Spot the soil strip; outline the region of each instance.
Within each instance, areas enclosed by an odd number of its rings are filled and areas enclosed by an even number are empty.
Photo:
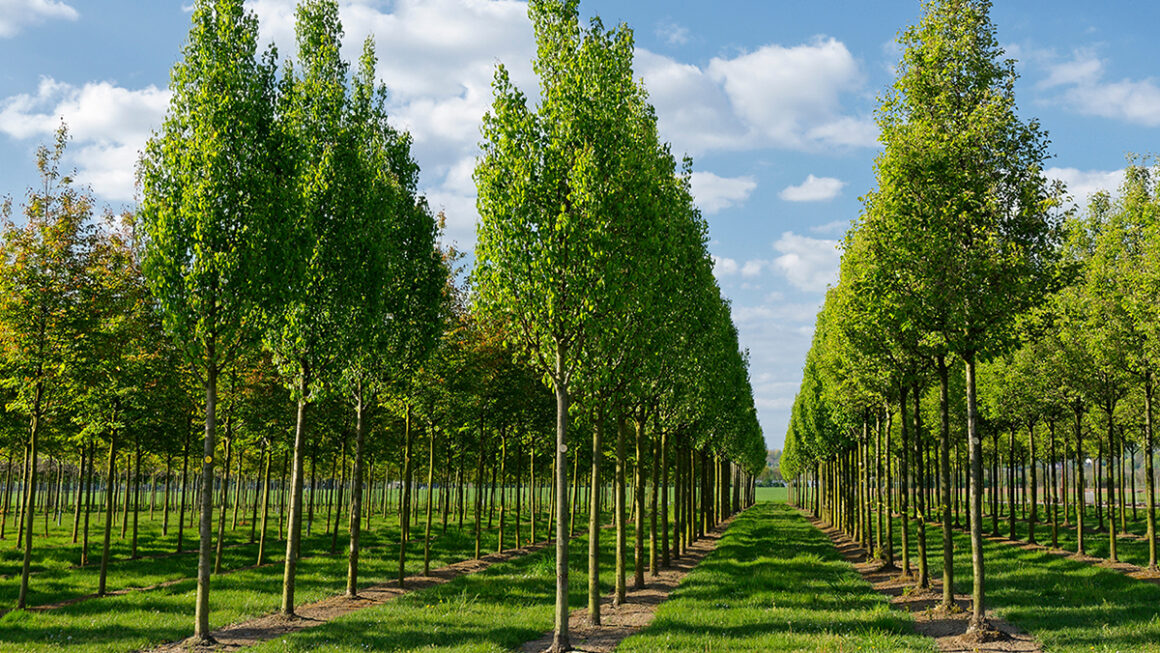
[[[942,653],[1043,653],[1042,645],[1026,632],[988,612],[987,618],[993,629],[1001,634],[992,641],[979,642],[963,639],[968,627],[972,603],[970,594],[955,594],[955,609],[948,611],[937,610],[942,598],[942,579],[930,578],[930,589],[918,590],[912,580],[902,580],[898,569],[883,570],[881,562],[870,558],[865,550],[858,543],[831,526],[813,516],[803,512],[813,525],[830,537],[836,548],[877,591],[889,597],[893,608],[909,612],[914,620],[916,633],[932,638]],[[912,568],[912,575],[917,576],[917,570]]]
[[[187,640],[171,643],[152,649],[149,653],[173,653],[179,651],[232,651],[248,647],[295,632],[322,625],[344,614],[386,603],[407,593],[448,582],[457,577],[481,571],[493,565],[544,549],[550,544],[545,541],[538,543],[448,565],[431,571],[429,576],[415,575],[406,577],[403,588],[395,581],[371,585],[360,590],[358,598],[350,598],[342,594],[296,607],[296,616],[288,618],[279,613],[274,613],[219,629],[210,633],[217,643],[209,646],[195,645]]]
[[[658,608],[676,588],[682,579],[714,549],[733,518],[730,518],[690,545],[680,559],[673,560],[669,568],[662,569],[655,575],[646,574],[646,586],[642,589],[631,589],[632,579],[628,579],[625,602],[619,606],[612,606],[612,594],[601,598],[601,625],[593,625],[589,618],[587,606],[572,610],[569,619],[569,632],[573,650],[579,653],[607,653],[613,651],[624,639],[646,627],[652,620]],[[538,653],[550,651],[554,632],[547,632],[539,639],[525,643],[520,649],[521,653]]]

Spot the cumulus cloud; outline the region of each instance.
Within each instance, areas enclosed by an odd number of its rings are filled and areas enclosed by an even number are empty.
[[[799,235],[787,230],[773,245],[773,249],[780,254],[773,261],[772,266],[785,277],[790,284],[800,290],[811,292],[819,292],[837,281],[840,259],[837,240],[818,239]]]
[[[79,14],[75,8],[59,0],[0,0],[0,38],[10,38],[18,34],[24,27],[40,24],[47,20],[60,19],[74,21],[78,19]]]
[[[745,202],[756,187],[756,181],[750,176],[736,177],[732,178],[719,176],[710,172],[694,172],[691,177],[692,192],[699,208],[706,214],[715,214],[724,209],[739,205]]]
[[[1151,127],[1160,126],[1160,85],[1154,77],[1138,80],[1129,79],[1111,80],[1106,79],[1106,61],[1089,48],[1074,51],[1070,60],[1052,62],[1047,66],[1048,76],[1037,85],[1044,90],[1059,90],[1058,100],[1080,114],[1108,118]]]
[[[846,183],[838,179],[830,177],[817,177],[810,173],[802,184],[788,186],[778,194],[781,199],[792,202],[819,202],[832,200],[839,194]]]
[[[113,201],[133,200],[135,163],[151,131],[161,123],[168,105],[171,92],[152,86],[141,89],[127,89],[108,82],[91,82],[79,87],[46,77],[41,80],[35,93],[15,95],[0,102],[0,131],[14,138],[46,140],[59,126],[62,119],[66,122],[76,147],[70,155],[77,168],[79,181],[90,185],[100,197]]]
[[[850,228],[851,222],[847,220],[836,220],[820,225],[816,225],[809,228],[810,232],[819,235],[842,235]]]
[[[1043,175],[1051,180],[1060,180],[1066,185],[1068,193],[1076,204],[1083,206],[1087,204],[1091,196],[1100,191],[1104,191],[1113,195],[1117,193],[1124,181],[1124,169],[1110,171],[1094,170],[1080,170],[1076,168],[1064,167],[1053,167],[1045,170]]]
[[[870,116],[849,114],[842,105],[847,98],[860,92],[865,82],[858,63],[843,43],[835,39],[819,37],[805,44],[790,46],[772,44],[732,57],[715,57],[703,68],[641,49],[637,49],[637,70],[649,88],[650,98],[657,108],[663,134],[680,150],[697,154],[714,150],[741,150],[771,147],[810,151],[839,148],[876,146],[877,129]]]

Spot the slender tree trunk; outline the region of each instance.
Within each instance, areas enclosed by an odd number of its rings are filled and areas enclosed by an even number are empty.
[[[625,516],[625,505],[626,501],[625,490],[626,457],[625,452],[625,420],[622,414],[617,415],[617,431],[615,477],[615,506],[616,540],[615,590],[613,602],[613,606],[619,606],[625,601],[626,589],[626,546],[627,542]]]
[[[268,442],[264,448],[264,453],[261,526],[258,541],[259,541],[257,561],[256,564],[261,565],[263,561],[268,529],[270,501],[270,491],[271,487],[270,476],[273,452]]]
[[[289,515],[286,536],[286,557],[284,563],[283,589],[280,612],[289,618],[295,615],[295,604],[294,597],[297,565],[302,531],[303,509],[304,468],[306,447],[306,413],[310,378],[307,369],[303,364],[303,371],[299,380],[299,395],[297,409],[293,465],[291,479]]]
[[[186,431],[183,446],[183,454],[182,473],[180,491],[178,525],[178,531],[176,551],[180,554],[183,550],[183,539],[188,481],[189,453],[190,438],[192,427]]]
[[[599,489],[601,484],[600,467],[602,460],[602,439],[604,424],[604,415],[602,410],[597,413],[594,423],[592,442],[592,466],[590,478],[591,485],[589,521],[588,590],[588,611],[590,622],[595,625],[601,625],[599,573],[599,548],[600,522]]]
[[[909,524],[910,520],[909,501],[910,488],[909,479],[908,460],[910,456],[909,427],[907,416],[907,405],[908,391],[904,384],[900,390],[900,408],[901,454],[899,458],[900,498],[901,526],[901,543],[902,565],[901,577],[905,580],[909,580],[911,576],[909,553],[910,540],[909,535]]]
[[[106,505],[102,555],[99,574],[98,596],[104,596],[106,592],[107,570],[110,554],[110,547],[113,523],[114,505],[114,497],[111,489],[115,478],[116,444],[116,429],[110,433],[109,450],[107,469],[108,488],[105,494]]]
[[[24,524],[24,547],[20,590],[18,596],[17,609],[25,609],[26,605],[30,573],[35,510],[34,506],[41,412],[41,408],[43,393],[43,381],[38,381],[36,385],[30,431],[28,454],[28,471],[24,488],[25,495]]]
[[[653,444],[651,476],[651,492],[649,498],[649,573],[654,578],[658,573],[658,553],[657,512],[659,475],[660,443],[659,429],[653,440]]]
[[[225,524],[228,509],[230,472],[231,459],[233,454],[232,415],[226,418],[226,429],[225,446],[226,458],[223,466],[224,474],[221,487],[219,517],[216,542],[216,548],[213,574],[221,573],[221,561],[223,557]]]
[[[211,363],[206,371],[205,396],[205,426],[200,495],[198,574],[194,640],[206,644],[214,644],[209,625],[209,603],[210,575],[212,559],[212,494],[214,479],[214,455],[216,447],[216,413],[218,372],[215,345],[211,342],[208,347],[206,359]]]
[[[355,453],[349,524],[350,536],[348,558],[348,573],[346,591],[347,596],[353,598],[358,595],[358,575],[361,529],[361,515],[363,491],[363,468],[364,446],[367,423],[366,414],[366,405],[364,401],[364,390],[360,382],[355,392],[356,432]]]
[[[140,500],[140,484],[141,474],[140,469],[141,455],[141,451],[139,439],[136,439],[135,444],[134,482],[133,511],[133,527],[130,559],[135,560],[138,558],[138,547]]]
[[[498,481],[500,492],[498,530],[497,553],[502,552],[504,548],[505,534],[506,508],[506,493],[504,489],[506,486],[506,466],[507,450],[506,427],[501,427],[500,432],[500,438],[501,444],[498,465]],[[578,455],[574,458],[578,459]]]
[[[1145,476],[1145,486],[1147,506],[1146,517],[1146,526],[1149,555],[1148,569],[1157,570],[1157,543],[1155,493],[1153,413],[1152,406],[1153,378],[1150,370],[1145,377]]]
[[[434,496],[433,487],[433,474],[435,455],[435,445],[436,433],[434,423],[430,423],[429,432],[429,454],[427,476],[426,517],[424,544],[424,576],[430,576],[430,548],[433,500]]]
[[[1109,557],[1111,561],[1118,562],[1117,541],[1117,531],[1115,511],[1115,500],[1116,484],[1114,476],[1116,451],[1114,427],[1114,404],[1109,404],[1106,411],[1107,417],[1108,449],[1108,463],[1106,467],[1108,528],[1109,536]]]
[[[1033,544],[1037,543],[1035,532],[1038,516],[1038,491],[1035,446],[1034,435],[1034,423],[1028,423],[1028,453],[1030,508],[1028,519],[1028,542]]]
[[[79,535],[80,520],[84,487],[84,480],[85,468],[87,460],[87,448],[83,443],[80,447],[81,454],[74,510],[74,516],[72,532],[72,543],[77,543]],[[11,459],[9,461],[9,477],[8,481],[10,484],[10,480]]]
[[[913,389],[914,413],[914,436],[916,460],[916,476],[917,490],[916,495],[918,515],[917,527],[919,570],[918,587],[925,589],[929,587],[929,573],[927,553],[926,526],[928,502],[926,470],[922,455],[924,451],[921,412],[921,395],[919,387],[915,382]]]
[[[965,358],[970,477],[970,492],[969,499],[973,581],[972,596],[972,611],[969,631],[979,632],[986,629],[984,559],[982,525],[982,445],[977,408],[976,377],[976,366],[973,354],[968,354]]]
[[[634,589],[641,589],[645,587],[644,574],[645,570],[644,551],[644,502],[645,498],[644,485],[644,441],[645,416],[643,409],[636,419],[635,428],[634,500],[635,505],[634,534]]]
[[[556,353],[555,368],[555,390],[557,402],[557,421],[555,449],[557,494],[560,498],[558,503],[556,554],[556,583],[555,628],[551,650],[555,653],[560,653],[571,650],[569,634],[568,585],[568,507],[565,501],[568,485],[566,459],[566,440],[568,423],[569,398],[567,385],[569,381],[566,377],[563,369],[565,353],[558,348]]]
[[[951,507],[949,398],[949,382],[945,356],[940,355],[937,360],[940,388],[940,435],[942,526],[943,554],[943,594],[940,608],[949,609],[954,606],[953,537],[951,519],[952,505]]]
[[[660,447],[661,489],[660,519],[661,523],[661,565],[666,568],[670,567],[669,516],[669,466],[668,455],[669,443],[667,431],[662,431]]]
[[[1084,463],[1082,441],[1082,408],[1077,405],[1073,409],[1074,417],[1076,448],[1076,468],[1077,498],[1076,502],[1077,528],[1077,552],[1081,555],[1085,554],[1084,537],[1084,522],[1086,503],[1086,495],[1084,475]]]
[[[94,468],[95,448],[95,444],[91,440],[88,445],[88,463],[87,482],[85,485],[85,502],[81,557],[81,567],[89,565],[89,535],[90,515],[92,511],[94,476],[95,472]]]
[[[475,514],[474,533],[475,538],[474,557],[478,560],[481,556],[481,540],[484,473],[485,441],[482,417],[480,423],[479,446],[477,461],[477,467],[476,482],[473,493]]]
[[[405,579],[406,545],[408,541],[409,530],[412,470],[412,432],[413,410],[409,402],[406,407],[406,412],[404,430],[405,434],[404,451],[403,484],[400,511],[401,520],[400,525],[400,541],[398,567],[398,582],[400,587],[404,587]]]

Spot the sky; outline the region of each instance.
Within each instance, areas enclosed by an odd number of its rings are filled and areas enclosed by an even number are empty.
[[[922,13],[918,1],[678,0],[581,0],[581,14],[600,17],[606,26],[627,23],[636,38],[635,70],[656,109],[663,139],[694,159],[693,191],[708,222],[716,273],[750,358],[755,399],[767,445],[780,448],[825,288],[837,280],[840,238],[861,209],[859,198],[874,186],[873,160],[880,150],[873,115],[879,97],[889,88],[900,53],[894,39]],[[0,0],[0,193],[19,204],[35,176],[35,152],[65,119],[73,136],[66,162],[104,205],[116,210],[133,207],[133,162],[167,110],[169,70],[180,55],[190,24],[190,0]],[[1051,139],[1047,176],[1064,180],[1080,205],[1093,191],[1118,187],[1128,154],[1160,152],[1160,83],[1155,26],[1160,24],[1160,3],[1025,0],[997,3],[991,14],[1001,43],[1021,74],[1016,95],[1022,117],[1038,120]],[[534,97],[533,38],[525,3],[514,0],[341,0],[346,56],[353,60],[366,37],[374,37],[380,58],[379,77],[389,87],[392,121],[412,134],[425,196],[448,217],[447,238],[470,250],[474,241],[475,197],[471,176],[496,63],[505,63],[517,84]],[[275,43],[282,57],[293,56],[293,0],[253,0],[246,3],[259,17],[263,41]]]

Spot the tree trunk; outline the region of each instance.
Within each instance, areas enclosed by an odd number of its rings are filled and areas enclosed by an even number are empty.
[[[433,472],[435,456],[435,445],[436,433],[434,423],[431,423],[429,437],[429,454],[427,476],[426,517],[424,544],[424,570],[423,575],[428,577],[430,570],[430,546],[432,519],[433,497],[434,499],[433,484]]]
[[[643,589],[645,585],[644,574],[645,570],[644,551],[644,501],[645,497],[644,488],[644,438],[645,416],[643,409],[636,419],[635,428],[634,494],[635,511],[634,518],[634,589]]]
[[[1150,370],[1145,377],[1145,486],[1147,506],[1146,517],[1146,525],[1149,555],[1148,569],[1157,570],[1157,545],[1154,467],[1154,446],[1152,400],[1152,375]]]
[[[26,605],[30,573],[35,510],[34,506],[36,479],[36,473],[41,415],[41,406],[43,394],[43,381],[38,381],[36,386],[30,432],[28,454],[29,465],[26,483],[24,487],[25,493],[25,507],[23,517],[25,526],[23,531],[25,535],[22,567],[21,584],[18,597],[17,609],[25,609]]]
[[[111,489],[115,476],[116,444],[116,429],[110,433],[109,450],[107,465],[107,490],[105,494],[106,505],[102,555],[99,574],[98,596],[104,596],[106,592],[107,570],[110,554],[110,546],[113,523],[114,499]],[[208,629],[204,632],[208,633]]]
[[[926,526],[928,501],[926,472],[923,457],[924,448],[921,414],[921,395],[919,385],[915,383],[913,389],[914,413],[914,431],[913,438],[915,443],[916,465],[916,479],[917,487],[916,498],[918,514],[917,529],[917,540],[919,570],[918,587],[925,589],[929,587],[929,575],[926,540]]]
[[[902,528],[901,535],[902,568],[901,577],[905,580],[911,579],[909,551],[910,540],[909,535],[909,524],[910,520],[909,501],[910,488],[908,463],[910,455],[909,430],[907,415],[907,405],[908,389],[903,385],[900,389],[900,409],[901,453],[899,457],[900,499],[901,524]]]
[[[626,501],[625,488],[626,459],[625,450],[625,420],[623,414],[617,414],[617,431],[615,477],[615,483],[616,561],[613,606],[619,606],[625,601],[626,589],[626,540],[625,505]]]
[[[361,514],[363,491],[363,468],[364,446],[367,423],[363,389],[360,382],[355,393],[356,431],[355,453],[349,524],[349,535],[348,571],[346,596],[353,598],[358,595],[358,574],[361,528]]]
[[[560,653],[571,650],[569,634],[568,585],[568,506],[565,501],[568,485],[566,459],[566,441],[568,422],[569,398],[567,385],[568,381],[564,372],[564,352],[557,348],[555,364],[555,389],[557,404],[556,453],[556,481],[557,493],[560,498],[558,503],[556,554],[556,582],[555,627],[551,650],[555,653]]]
[[[212,494],[214,478],[214,456],[216,445],[216,414],[218,369],[214,345],[211,341],[206,359],[211,362],[206,372],[205,396],[205,435],[204,439],[200,496],[198,573],[194,640],[206,644],[214,644],[209,625],[209,602],[210,576],[212,557]]]
[[[186,503],[186,495],[188,484],[189,450],[190,438],[192,427],[186,431],[183,446],[183,458],[179,505],[178,530],[176,552],[181,553],[183,550],[183,539]]]
[[[966,388],[970,475],[969,502],[973,576],[972,611],[968,632],[979,632],[986,629],[984,559],[982,525],[982,445],[977,408],[976,377],[976,366],[973,354],[964,355],[966,370]]]
[[[299,381],[299,395],[297,409],[295,437],[290,493],[290,507],[287,526],[286,539],[287,544],[284,565],[283,590],[280,611],[284,616],[291,617],[295,615],[295,604],[294,600],[296,573],[302,531],[303,509],[304,468],[306,448],[306,414],[309,386],[309,374],[304,364],[303,371]]]
[[[226,418],[226,435],[224,439],[226,458],[223,466],[224,476],[222,483],[220,497],[220,504],[215,557],[213,574],[221,573],[221,563],[224,547],[224,539],[225,523],[228,510],[230,474],[230,467],[233,453],[232,414]]]
[[[268,528],[270,501],[270,491],[271,487],[270,476],[273,451],[271,447],[267,442],[264,447],[264,462],[263,477],[261,527],[258,539],[259,543],[257,560],[256,565],[262,565],[266,543]]]
[[[400,587],[405,587],[405,577],[406,547],[409,534],[409,527],[412,472],[412,425],[413,411],[409,402],[406,407],[404,453],[403,484],[400,511],[400,542],[397,579]]]
[[[1077,519],[1077,553],[1081,555],[1085,554],[1084,537],[1084,523],[1086,503],[1086,494],[1084,474],[1084,463],[1082,443],[1082,408],[1077,405],[1073,407],[1076,445],[1076,468],[1077,498],[1075,503]]]
[[[591,488],[590,497],[589,526],[588,585],[588,611],[590,622],[594,625],[601,625],[599,574],[600,510],[599,502],[600,474],[600,465],[602,461],[602,439],[604,423],[604,416],[601,409],[595,417],[592,440],[592,466],[590,478]]]

